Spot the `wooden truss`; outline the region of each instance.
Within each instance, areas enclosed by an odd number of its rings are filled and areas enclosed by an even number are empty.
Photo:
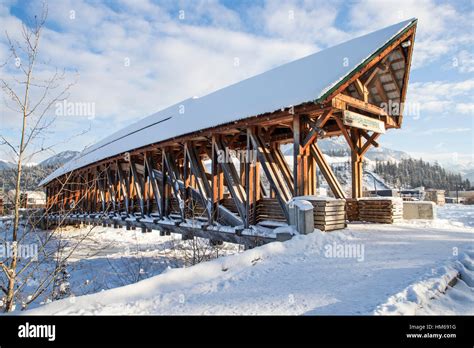
[[[399,128],[403,119],[401,114],[394,115],[382,105],[392,101],[403,103],[406,92],[415,31],[414,27],[384,49],[367,64],[345,81],[321,103],[306,103],[288,108],[151,145],[103,160],[52,181],[46,186],[48,211],[58,214],[66,211],[77,216],[96,215],[105,219],[118,218],[122,221],[152,221],[189,233],[188,226],[199,222],[200,229],[212,229],[218,226],[231,226],[237,229],[250,229],[261,222],[259,215],[263,209],[270,218],[289,220],[288,203],[294,196],[317,195],[318,173],[324,178],[335,198],[362,197],[363,158],[371,146],[378,147],[380,134],[345,124],[341,115],[347,110],[382,121],[386,129]],[[346,141],[350,152],[352,176],[351,192],[345,192],[318,145],[322,139],[341,135]],[[264,202],[275,202],[278,211],[265,210]],[[226,156],[229,150],[236,151],[240,156]],[[286,152],[282,152],[282,145],[286,145]],[[400,45],[411,40],[411,45]]]

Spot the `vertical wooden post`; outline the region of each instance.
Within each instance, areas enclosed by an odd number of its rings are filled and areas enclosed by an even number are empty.
[[[183,196],[185,207],[185,215],[188,216],[192,210],[192,198],[190,189],[191,185],[191,174],[189,164],[189,159],[187,155],[187,148],[188,144],[186,143],[185,142],[183,149],[183,172],[184,194],[184,198]]]
[[[165,161],[166,161],[165,157],[166,153],[165,154],[165,149],[162,149],[162,161],[161,165],[162,173],[162,177],[161,186],[162,184],[161,209],[162,209],[161,214],[162,217],[166,217],[168,216],[169,204],[169,194],[167,182],[167,174],[166,165]]]
[[[309,159],[310,157],[310,169],[308,177],[310,190],[309,194],[312,195],[316,195],[317,191],[317,166],[316,159],[310,154]]]
[[[216,140],[216,135],[212,135],[212,150],[211,166],[212,186],[211,191],[212,189],[211,200],[211,222],[216,222],[218,218],[219,202],[220,202],[221,194],[220,189],[221,191],[221,170],[218,162],[219,158],[217,151]]]
[[[356,150],[352,149],[351,150],[351,159],[352,181],[352,198],[358,198],[362,197],[362,182],[363,174],[362,163],[363,157],[356,151],[362,148],[362,137],[358,129],[351,129],[351,135],[352,141]]]
[[[294,192],[295,196],[304,195],[304,183],[302,180],[303,173],[302,169],[301,146],[301,120],[299,115],[294,115],[293,118],[293,164]]]
[[[256,214],[255,207],[256,209],[257,191],[257,183],[259,190],[260,183],[256,176],[257,174],[257,168],[256,170],[257,161],[253,153],[254,151],[250,136],[251,136],[251,130],[247,128],[247,138],[245,168],[245,180],[246,198],[247,196],[246,205],[246,216],[245,227],[248,228],[250,224],[256,224]]]
[[[147,154],[145,152],[144,156],[143,167],[143,178],[144,192],[145,214],[150,214],[151,212],[150,201],[151,193],[151,189],[150,184],[151,186],[150,178],[150,174],[147,170],[146,162],[146,158]]]

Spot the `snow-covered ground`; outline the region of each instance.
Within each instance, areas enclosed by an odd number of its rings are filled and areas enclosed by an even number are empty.
[[[157,275],[139,282],[94,294],[64,299],[24,312],[28,314],[267,314],[438,314],[474,314],[473,249],[474,233],[473,220],[474,206],[447,205],[438,209],[440,220],[409,222],[394,225],[353,223],[343,231],[324,233],[318,231],[306,236],[298,236],[284,243],[277,242],[185,268],[160,268]],[[123,243],[128,245],[125,235],[131,231],[104,229],[99,242],[110,240],[112,251]],[[453,288],[446,285],[457,273],[462,277]],[[140,236],[154,241],[156,232]],[[152,242],[149,251],[152,256],[157,245]],[[116,258],[125,257],[117,250]],[[77,264],[83,263],[78,257]]]

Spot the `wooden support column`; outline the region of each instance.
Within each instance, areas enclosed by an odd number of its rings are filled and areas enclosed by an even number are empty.
[[[208,219],[211,220],[211,212],[208,205],[208,200],[211,196],[211,186],[207,178],[201,159],[192,143],[187,142],[186,151],[186,156],[188,156],[190,168],[193,175],[193,180],[191,181],[191,185],[195,184],[200,192],[201,202],[206,212]]]
[[[129,196],[130,198],[129,189],[128,175],[126,176],[122,168],[120,163],[117,163],[117,170],[120,182],[121,189],[122,195],[124,199],[125,209],[126,215],[130,214],[130,207]]]
[[[107,208],[105,192],[105,188],[104,179],[102,174],[104,173],[100,172],[99,171],[97,181],[98,179],[98,184],[99,194],[101,206],[101,211],[102,213],[106,212]]]
[[[107,182],[109,197],[112,207],[114,214],[117,210],[116,203],[116,198],[115,185],[114,178],[109,167],[107,167],[106,170]]]
[[[351,149],[351,161],[352,183],[352,198],[361,198],[363,193],[362,187],[363,171],[362,165],[363,157],[359,152],[362,147],[362,137],[358,129],[352,128],[350,132],[351,134],[351,139],[354,146]]]
[[[330,166],[325,159],[323,154],[316,142],[310,145],[312,157],[316,162],[336,198],[345,198],[345,195],[341,185],[340,184],[337,179]]]
[[[161,211],[162,213],[161,204],[161,193],[159,189],[158,181],[155,174],[155,167],[152,154],[147,154],[145,157],[145,163],[151,183],[153,194],[157,208],[161,218]]]
[[[241,165],[244,164],[245,168],[244,174],[245,182],[243,183],[245,190],[246,201],[245,204],[246,214],[245,212],[246,218],[244,222],[244,227],[249,229],[249,224],[254,223],[255,213],[254,215],[255,199],[255,186],[254,188],[255,180],[254,181],[255,170],[254,172],[251,156],[252,146],[250,138],[250,133],[247,129],[246,157],[245,155],[245,161],[241,161]]]
[[[245,224],[246,218],[246,210],[245,206],[246,198],[246,193],[244,188],[241,184],[240,178],[231,159],[228,162],[226,157],[219,164],[223,172],[223,175],[225,179],[226,185],[235,204],[237,208],[239,214]],[[216,140],[214,144],[216,151],[222,154],[226,153],[226,145],[220,136]]]
[[[269,151],[266,147],[262,139],[251,130],[250,133],[250,137],[253,147],[253,148],[257,150],[257,157],[265,173],[270,184],[271,189],[275,192],[276,197],[288,222],[289,216],[288,209],[286,204],[291,197],[291,192],[289,191],[284,183],[284,180],[280,176],[281,174],[276,170],[276,166],[273,159],[272,159]]]
[[[97,192],[96,188],[97,182],[96,171],[94,168],[91,173],[91,213],[95,213],[96,212],[97,200]]]
[[[247,129],[247,160],[249,167],[249,171],[248,176],[249,180],[246,187],[247,191],[246,194],[248,198],[248,209],[247,213],[249,224],[256,224],[257,220],[257,204],[261,197],[260,164],[257,157],[257,149],[255,149],[252,143],[250,129]],[[292,179],[291,172],[288,166],[285,169],[287,170],[289,185],[292,189]],[[279,154],[281,154],[278,147]]]
[[[141,216],[144,217],[145,215],[144,194],[143,180],[142,179],[138,174],[135,162],[131,161],[130,165],[134,183],[136,195],[137,199],[138,199]]]
[[[211,221],[216,222],[219,218],[218,214],[220,201],[223,199],[224,189],[224,179],[222,170],[219,164],[219,157],[217,149],[216,140],[218,136],[212,136],[211,173],[212,180],[211,209]]]
[[[186,143],[184,144],[183,155],[184,155],[183,162],[183,175],[184,191],[184,195],[185,209],[188,209],[186,210],[192,212],[192,202],[191,187],[192,174],[190,169],[189,158],[187,155],[187,148],[188,144]]]
[[[179,186],[178,182],[179,178],[179,174],[176,168],[175,164],[175,160],[171,153],[167,151],[163,150],[163,154],[164,162],[170,181],[170,185],[174,194],[174,196],[177,200],[181,216],[184,222],[185,218],[184,203]]]
[[[293,174],[282,152],[281,151],[278,143],[274,143],[272,146],[272,153],[271,153],[280,172],[284,180],[292,195],[294,195],[293,182],[294,181]]]
[[[293,174],[294,184],[293,182],[294,190],[294,195],[297,196],[304,195],[304,187],[302,165],[301,150],[301,119],[300,115],[294,115],[293,118]]]
[[[162,196],[161,194],[161,214],[162,218],[164,217],[168,217],[168,216],[170,209],[170,202],[169,198],[170,198],[168,185],[167,184],[168,180],[168,176],[166,172],[165,154],[165,150],[163,149],[162,148],[161,168],[162,172],[161,189]]]

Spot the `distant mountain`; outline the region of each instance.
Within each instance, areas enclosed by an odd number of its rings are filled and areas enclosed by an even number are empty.
[[[23,168],[22,180],[23,190],[38,190],[38,185],[42,180],[56,169],[75,157],[80,152],[74,151],[64,151],[52,156],[38,164],[34,163],[26,163]],[[0,181],[7,191],[13,189],[15,186],[15,176],[16,165],[11,162],[0,160]]]
[[[403,159],[407,159],[411,157],[410,155],[405,152],[397,150],[389,149],[390,148],[381,147],[377,148],[373,147],[372,148],[368,150],[365,157],[371,160],[376,160],[387,161],[398,162],[402,160]]]
[[[474,183],[474,161],[465,158],[461,158],[457,156],[453,155],[454,156],[450,159],[439,160],[441,166],[455,172],[459,172],[464,179],[468,179],[472,183]]]
[[[11,162],[4,160],[0,159],[0,170],[6,169],[10,169],[15,167],[15,164]]]
[[[41,167],[57,167],[61,166],[67,162],[71,160],[79,154],[79,152],[77,151],[63,151],[39,163],[40,168]]]
[[[346,141],[343,137],[336,137],[338,138],[325,139],[318,141],[318,145],[322,152],[327,155],[340,157],[343,156],[350,156],[350,151]],[[377,159],[383,161],[388,161],[397,162],[401,160],[407,158],[411,157],[405,152],[382,147],[377,148],[371,147],[367,153],[366,152],[365,158],[374,161]],[[283,147],[283,151],[285,155],[292,155],[292,145],[288,144]]]
[[[474,169],[472,170],[471,171],[462,173],[462,174],[464,178],[469,180],[472,183],[474,183]]]

